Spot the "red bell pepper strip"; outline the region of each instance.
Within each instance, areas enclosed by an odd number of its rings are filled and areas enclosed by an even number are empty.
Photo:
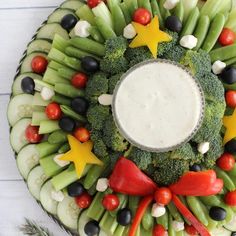
[[[133,222],[130,228],[128,236],[135,236],[136,234],[137,229],[148,207],[151,203],[153,200],[153,196],[149,195],[151,196],[147,196],[143,198],[140,202],[134,218],[133,221]]]
[[[210,234],[205,226],[200,222],[198,220],[191,212],[181,201],[177,196],[173,194],[172,199],[172,200],[176,207],[179,211],[192,225],[199,233],[202,236],[210,236]]]
[[[214,170],[208,170],[206,171],[198,172],[194,172],[190,171],[186,173],[175,183],[169,186],[170,189],[174,194],[188,196],[206,196],[218,194],[222,189],[223,187],[223,183],[220,179],[216,179],[216,174]]]
[[[131,161],[123,157],[121,157],[117,162],[109,179],[109,185],[110,187],[113,191],[129,195],[140,196],[145,196],[154,194],[157,188],[157,185],[146,175]]]

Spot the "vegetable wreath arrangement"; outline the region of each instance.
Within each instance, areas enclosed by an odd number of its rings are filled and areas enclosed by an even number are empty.
[[[12,87],[12,95],[8,108],[8,119],[11,127],[10,140],[17,157],[17,165],[31,193],[41,204],[44,209],[72,232],[81,236],[87,235],[140,236],[172,236],[191,235],[212,236],[236,235],[236,167],[235,163],[236,145],[236,48],[235,40],[236,23],[236,11],[232,7],[232,0],[209,0],[205,1],[189,0],[89,0],[85,2],[77,0],[67,0],[51,14],[30,43]],[[182,127],[187,127],[186,135],[181,138],[185,131]],[[191,93],[187,95],[190,87]]]

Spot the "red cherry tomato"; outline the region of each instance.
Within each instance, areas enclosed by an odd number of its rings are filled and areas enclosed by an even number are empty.
[[[74,133],[74,136],[81,142],[87,142],[90,138],[90,133],[86,128],[82,127],[78,128],[77,128]]]
[[[218,168],[219,166],[222,170],[226,171],[228,171],[232,170],[235,164],[235,160],[233,155],[229,153],[225,153],[217,160],[216,164],[217,162]]]
[[[36,56],[32,59],[31,64],[32,69],[35,73],[42,74],[46,71],[48,63],[47,59],[45,57],[41,56]]]
[[[189,235],[194,236],[198,235],[198,231],[191,225],[185,224],[185,230],[188,234]]]
[[[146,24],[150,23],[151,19],[151,15],[149,11],[144,8],[139,8],[134,12],[133,17],[133,21],[143,25],[148,25]]]
[[[159,225],[155,225],[153,229],[153,236],[168,236],[168,234],[164,227],[163,226],[158,224]]]
[[[219,40],[219,43],[223,46],[225,46],[233,44],[235,40],[235,34],[232,30],[228,28],[224,28],[221,33],[218,40]]]
[[[87,3],[87,4],[90,8],[94,8],[95,7],[101,2],[103,1],[101,0],[88,0]]]
[[[236,205],[236,189],[235,191],[229,192],[226,194],[224,199],[226,204],[230,206],[231,206],[235,207]]]
[[[57,120],[61,118],[62,114],[62,112],[59,104],[53,102],[53,103],[48,104],[45,110],[45,112],[47,116],[50,120]]]
[[[75,74],[72,78],[71,83],[74,87],[78,88],[82,89],[80,88],[85,88],[87,83],[88,78],[87,78],[86,74],[82,73],[79,73]]]
[[[232,90],[230,90],[226,92],[225,97],[227,105],[228,106],[232,108],[235,108],[236,106],[236,91]]]
[[[108,194],[104,196],[102,202],[103,207],[107,210],[109,211],[113,211],[113,210],[117,209],[120,203],[119,198],[118,199],[117,195],[113,194]]]
[[[39,128],[38,126],[34,126],[30,125],[26,128],[25,132],[25,136],[29,143],[38,143],[42,140],[43,136],[44,135],[40,135],[39,132]]]
[[[90,205],[92,201],[92,197],[86,192],[84,193],[79,196],[75,198],[76,204],[80,207],[78,208],[84,209],[88,208]]]
[[[168,205],[170,203],[172,196],[172,194],[169,188],[163,187],[160,188],[159,187],[155,193],[155,196],[154,197],[157,203],[163,205]]]

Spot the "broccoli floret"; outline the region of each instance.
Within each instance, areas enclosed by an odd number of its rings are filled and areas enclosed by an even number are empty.
[[[110,115],[106,120],[104,123],[103,130],[103,140],[106,145],[114,151],[122,152],[122,151],[126,150],[128,146],[128,142],[122,137],[117,128],[113,119],[112,115]]]
[[[146,60],[150,59],[154,58],[153,57],[150,51],[147,47],[139,47],[135,48],[128,48],[126,51],[125,56],[126,58],[129,62],[129,67],[131,67]]]
[[[128,43],[126,39],[121,36],[109,39],[105,42],[105,55],[102,60],[101,59],[100,66],[101,70],[107,73],[112,75],[124,72],[128,69],[128,62],[124,56],[125,51],[128,46]]]
[[[166,30],[166,33],[170,35],[172,38],[173,39],[169,42],[163,42],[158,45],[158,56],[160,57],[164,55],[166,53],[172,50],[172,49],[177,43],[179,38],[178,33],[168,30]]]
[[[178,63],[179,63],[186,53],[187,51],[186,49],[178,45],[175,45],[173,48],[163,55],[163,58],[169,60],[174,61]]]
[[[187,52],[180,62],[183,65],[189,68],[193,75],[197,76],[200,75],[204,74],[206,72],[211,72],[211,59],[209,54],[203,50],[195,51],[188,50]]]
[[[112,150],[109,154],[110,159],[111,161],[110,166],[111,170],[113,170],[116,163],[119,158],[120,157],[124,155],[120,152],[112,152]]]
[[[148,169],[149,164],[153,163],[152,162],[152,157],[151,153],[140,149],[136,147],[132,147],[132,148],[128,156],[128,158],[134,162],[140,169],[144,171]]]
[[[85,92],[86,94],[86,98],[92,102],[97,102],[97,99],[100,95],[108,92],[108,80],[106,76],[107,75],[101,72],[99,72],[90,77],[90,78],[87,83]]]
[[[171,156],[170,157],[171,159],[188,160],[194,161],[196,157],[196,156],[190,144],[188,143],[187,143],[183,145],[179,148],[171,152]]]
[[[93,142],[93,151],[95,154],[96,155],[101,158],[106,156],[108,155],[108,151],[107,148],[102,139],[102,132],[97,130],[92,130],[91,133],[91,139]]]
[[[109,93],[112,94],[113,94],[114,88],[115,90],[116,85],[120,79],[122,75],[122,73],[114,75],[109,78]]]
[[[105,120],[106,120],[110,113],[109,114],[109,110],[110,110],[108,106],[104,106],[96,104],[94,105],[90,105],[87,112],[87,117],[88,121],[91,125],[93,129],[100,130],[103,128],[103,124]]]

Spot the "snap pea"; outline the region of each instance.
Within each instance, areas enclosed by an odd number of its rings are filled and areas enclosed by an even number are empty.
[[[175,206],[171,201],[167,206],[168,209],[170,213],[176,221],[183,221],[181,214],[180,214]]]
[[[226,172],[217,167],[215,168],[217,176],[223,180],[225,188],[229,191],[233,191],[235,190],[235,186],[234,183]]]
[[[151,0],[151,4],[152,12],[153,16],[158,16],[160,27],[161,28],[165,27],[164,26],[164,22],[161,14],[160,11],[158,4],[156,0]]]
[[[169,214],[168,217],[168,227],[169,225],[168,230],[168,236],[176,236],[176,233],[173,227],[173,219],[171,214]]]
[[[60,104],[69,106],[71,102],[71,100],[61,95],[57,94],[56,94],[52,97],[52,101],[53,101]]]
[[[117,195],[119,199],[120,204],[119,204],[118,208],[112,211],[110,211],[110,215],[113,217],[114,217],[116,216],[118,211],[121,209],[126,207],[128,203],[128,196],[123,194],[118,193]]]
[[[73,111],[70,107],[65,105],[61,105],[60,107],[63,113],[68,116],[82,123],[86,123],[86,118],[79,114]]]
[[[176,236],[185,236],[184,230],[176,232]]]
[[[79,96],[84,97],[85,93],[84,91],[76,88],[69,84],[57,83],[56,83],[54,87],[55,92],[59,93],[60,94],[70,98],[74,98]]]
[[[136,232],[136,236],[150,236],[154,235],[152,234],[152,230],[146,230],[142,227],[140,227],[140,231],[139,235],[137,235],[137,234]]]
[[[170,15],[170,11],[164,8],[164,4],[166,0],[160,0],[159,3],[160,14],[161,14],[163,20],[164,20]]]
[[[93,39],[100,43],[104,43],[104,41],[105,41],[103,37],[99,31],[97,27],[93,26],[91,26],[88,30],[88,31]]]
[[[199,197],[202,202],[208,206],[216,206],[221,204],[222,202],[221,200],[218,196],[212,195],[210,196]]]
[[[231,45],[219,48],[213,50],[209,53],[211,58],[211,61],[214,62],[218,60],[224,61],[236,57],[236,44],[232,44],[234,45]]]
[[[119,4],[121,5],[120,6],[125,18],[126,22],[126,24],[129,24],[132,20],[131,16],[128,9],[126,4],[123,2]]]
[[[187,207],[188,207],[187,200],[186,202],[186,197],[180,195],[179,197],[182,203]],[[190,225],[191,224],[184,216],[184,221],[188,224]]]
[[[129,208],[131,211],[132,212],[132,216],[134,216],[138,207],[140,198],[136,196],[129,196],[129,203],[128,201]]]
[[[95,17],[96,26],[97,26],[100,32],[105,40],[115,37],[116,37],[116,35],[112,28],[107,24],[103,18],[96,16],[98,17]]]
[[[229,59],[225,61],[223,62],[225,62],[227,66],[232,65],[236,63],[236,57]]]
[[[96,187],[96,182],[92,187],[87,190],[90,195],[93,195],[97,192]]]
[[[168,211],[167,209],[165,214],[161,216],[156,218],[157,225],[158,224],[159,224],[163,226],[167,231],[168,229],[168,213],[169,215]]]
[[[192,35],[194,31],[198,21],[200,13],[198,8],[196,6],[191,12],[181,32],[180,38],[186,35]]]
[[[208,52],[210,52],[212,50],[220,35],[220,33],[221,33],[225,23],[225,17],[222,13],[218,13],[214,18],[210,26],[210,28],[206,38],[203,44],[202,49]]]
[[[184,5],[182,0],[180,0],[176,7],[174,8],[173,15],[177,16],[180,20],[182,22],[183,22],[184,16]]]
[[[152,9],[150,3],[150,1],[148,0],[138,0],[138,7],[140,8],[144,8],[148,10],[151,14],[151,18],[152,16]]]
[[[210,20],[208,16],[204,15],[202,16],[200,16],[197,26],[195,30],[194,35],[198,40],[197,45],[194,49],[195,50],[199,50],[202,45],[207,35],[208,30],[210,25]]]
[[[51,144],[61,144],[66,142],[67,140],[67,135],[64,131],[60,130],[56,130],[58,131],[55,131],[48,136],[48,142]]]
[[[151,207],[149,206],[146,211],[142,219],[142,225],[145,230],[148,231],[152,229],[154,223],[154,219],[151,214]]]
[[[58,150],[59,155],[60,154],[65,153],[70,150],[70,148],[69,143],[67,143],[63,144]]]
[[[208,222],[207,215],[206,215],[202,206],[199,199],[196,197],[191,196],[187,196],[186,199],[189,207],[194,214],[199,220],[202,223],[206,226],[208,225]]]

